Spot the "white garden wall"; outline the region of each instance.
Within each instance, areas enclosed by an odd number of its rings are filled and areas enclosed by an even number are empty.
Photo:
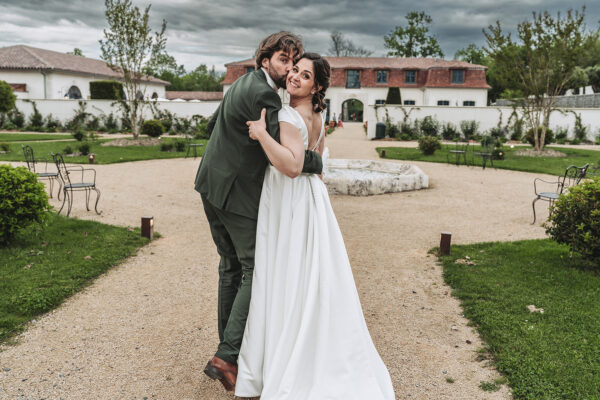
[[[158,108],[162,110],[166,110],[180,117],[188,118],[196,114],[206,117],[210,117],[221,103],[217,101],[204,102],[156,101]],[[79,107],[79,100],[69,100],[65,99],[57,100],[42,100],[34,100],[39,112],[45,117],[49,114],[64,123],[74,116]],[[118,117],[122,115],[119,107],[115,102],[108,100],[85,100],[87,105],[86,111],[96,116],[107,115],[112,112]],[[25,100],[17,99],[16,104],[17,108],[25,114],[26,120],[33,111],[33,107],[31,103]],[[144,117],[147,119],[152,119],[152,113],[150,107],[145,107]]]
[[[475,120],[479,122],[479,128],[482,132],[497,126],[501,115],[504,126],[513,111],[512,107],[441,107],[423,106],[419,107],[381,106],[376,108],[373,104],[365,108],[365,119],[368,123],[368,137],[372,140],[375,136],[376,122],[385,122],[385,111],[387,108],[391,120],[396,123],[403,121],[405,117],[403,110],[408,113],[411,122],[416,118],[421,119],[429,115],[434,117],[443,124],[449,122],[459,127],[462,120]],[[562,112],[556,111],[552,113],[550,121],[550,128],[565,127],[569,129],[569,137],[573,137],[573,130],[575,117],[571,111],[581,115],[583,125],[588,126],[588,139],[593,141],[600,132],[600,108],[576,108],[574,109],[563,109]]]

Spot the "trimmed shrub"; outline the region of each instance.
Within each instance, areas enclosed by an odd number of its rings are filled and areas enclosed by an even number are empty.
[[[560,196],[553,206],[545,231],[557,242],[569,245],[573,251],[578,253],[598,269],[600,269],[600,180],[595,179],[570,188],[568,193]]]
[[[90,117],[86,123],[86,129],[89,130],[94,131],[98,131],[99,129],[100,124],[100,120],[97,116],[91,115],[90,116]]]
[[[163,134],[164,130],[164,129],[160,121],[156,120],[147,120],[143,122],[141,134],[147,135],[154,138],[159,137]]]
[[[63,154],[73,154],[73,150],[71,146],[69,145],[67,145],[63,150]]]
[[[549,128],[547,128],[545,137],[545,141],[544,145],[546,145],[550,144],[554,142],[554,136],[553,131]],[[529,129],[526,133],[524,139],[532,146],[536,145],[535,144],[535,140],[533,134],[533,130]],[[538,132],[541,136],[541,133],[542,127],[538,127]]]
[[[420,125],[420,129],[423,135],[430,136],[437,136],[439,132],[440,128],[440,124],[435,117],[430,116],[426,116],[421,120]]]
[[[76,140],[81,142],[85,137],[85,131],[84,133],[83,129],[79,128],[73,133],[72,134],[72,135]]]
[[[386,99],[386,104],[402,104],[400,92],[399,87],[389,87]]]
[[[123,87],[122,83],[117,81],[106,80],[104,81],[94,81],[90,82],[90,98],[93,99],[120,100],[125,98]]]
[[[34,101],[30,101],[32,105],[33,109],[33,113],[29,116],[29,122],[31,129],[29,130],[40,131],[44,124],[44,119],[42,115],[37,108],[36,104]]]
[[[445,140],[453,140],[458,139],[460,135],[459,134],[458,130],[455,125],[449,122],[442,126],[442,138]]]
[[[0,244],[5,244],[11,241],[17,233],[26,228],[33,225],[40,225],[44,223],[47,217],[47,212],[50,208],[48,201],[48,196],[45,191],[44,185],[38,181],[36,174],[30,172],[24,167],[13,167],[9,165],[0,165]]]
[[[172,151],[174,146],[172,142],[162,142],[160,145],[160,150],[164,152],[167,152]]]
[[[178,152],[182,152],[186,150],[186,142],[181,140],[179,140],[174,143],[175,151]]]
[[[419,130],[417,126],[413,125],[412,125],[408,122],[403,122],[400,124],[401,140],[413,140],[418,138],[419,136]]]
[[[0,143],[0,150],[4,152],[9,152],[10,150],[10,145],[8,143],[2,142],[4,143]]]
[[[588,127],[582,124],[581,114],[577,114],[575,115],[574,136],[574,141],[582,142],[587,140],[588,131]]]
[[[441,149],[441,141],[435,136],[425,135],[418,138],[418,146],[424,155],[433,155],[436,150]]]
[[[0,113],[6,113],[13,109],[15,105],[16,97],[13,92],[12,88],[7,82],[0,80]]]
[[[15,127],[20,129],[24,126],[25,120],[24,114],[15,108],[9,113],[9,117],[12,123]]]
[[[473,139],[477,136],[479,128],[479,122],[478,122],[474,120],[466,120],[460,122],[460,129],[462,133],[465,140],[469,140]]]
[[[90,145],[87,143],[81,143],[78,147],[79,152],[83,155],[88,155],[90,151]]]
[[[59,120],[54,118],[52,114],[48,114],[44,120],[44,122],[45,126],[49,129],[53,129],[55,130],[61,127],[61,124]]]

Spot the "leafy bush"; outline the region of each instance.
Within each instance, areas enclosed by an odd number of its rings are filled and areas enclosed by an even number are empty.
[[[83,155],[88,155],[90,151],[90,145],[87,143],[81,143],[78,147],[79,152]]]
[[[66,128],[71,131],[75,131],[85,126],[86,122],[88,118],[91,114],[86,111],[87,103],[84,101],[78,101],[79,108],[75,112],[75,114],[65,125]]]
[[[550,128],[546,128],[546,132],[544,145],[550,144],[554,142],[554,136],[553,132]],[[524,138],[529,144],[533,146],[535,145],[535,141],[532,128],[531,130],[530,128],[526,133]],[[538,127],[538,134],[541,135],[542,127]]]
[[[520,119],[516,119],[512,125],[511,126],[509,130],[510,139],[518,141],[522,139],[523,133],[523,129],[524,121]]]
[[[430,116],[426,116],[421,120],[420,125],[420,129],[423,135],[430,136],[437,136],[439,132],[440,128],[440,124],[435,117]]]
[[[93,81],[89,83],[90,89],[90,98],[93,99],[120,100],[125,98],[123,87],[122,83],[117,81],[106,80],[104,81]]]
[[[79,128],[71,135],[78,141],[82,141],[85,137],[85,132],[80,128]]]
[[[451,140],[458,139],[459,137],[459,133],[455,125],[449,122],[442,126],[442,138],[445,140]]]
[[[441,142],[436,136],[424,135],[418,138],[418,146],[424,155],[433,155],[437,149],[441,149]]]
[[[33,108],[33,112],[29,117],[29,123],[32,128],[34,128],[30,130],[40,130],[44,125],[44,119],[42,115],[37,108],[37,106],[35,102],[30,100],[30,104],[31,103]]]
[[[554,135],[557,143],[562,144],[563,144],[567,141],[568,135],[568,128],[564,127],[556,127],[555,130]]]
[[[59,120],[54,118],[52,114],[48,114],[50,115],[47,115],[44,121],[45,126],[49,129],[53,129],[55,130],[61,127],[61,124]]]
[[[160,150],[164,152],[172,151],[174,146],[172,142],[162,142],[160,146]]]
[[[413,140],[418,138],[419,136],[419,131],[417,126],[413,125],[412,125],[408,122],[403,122],[400,124],[401,140]]]
[[[587,126],[583,125],[581,117],[581,114],[575,114],[574,138],[574,139],[579,142],[586,141],[587,139],[588,130]]]
[[[12,240],[18,232],[27,227],[44,223],[47,217],[47,212],[50,207],[48,201],[48,196],[45,191],[44,185],[37,180],[37,175],[28,171],[26,167],[13,167],[9,165],[0,165],[0,244],[5,244]]]
[[[385,126],[385,135],[391,138],[394,138],[398,136],[400,132],[397,125],[389,121],[386,121]]]
[[[479,126],[479,122],[478,122],[474,120],[465,120],[460,122],[460,129],[463,136],[465,140],[470,140],[475,138],[478,134]]]
[[[592,180],[570,188],[568,193],[560,196],[554,204],[545,230],[555,241],[569,245],[573,251],[582,255],[584,259],[590,261],[595,268],[600,269],[600,180]]]
[[[113,113],[111,112],[110,114],[106,115],[103,116],[103,124],[106,130],[109,132],[118,130],[118,122]]]
[[[14,105],[15,105],[16,97],[11,86],[5,81],[0,81],[0,113],[4,113],[8,112],[13,109]]]
[[[91,115],[90,116],[90,117],[86,123],[86,128],[89,130],[94,131],[98,131],[99,129],[100,124],[100,120],[97,116]]]
[[[164,131],[164,129],[161,123],[157,120],[146,120],[143,124],[141,133],[149,136],[154,138],[158,137],[162,135]]]
[[[24,114],[15,108],[9,113],[9,117],[13,125],[17,128],[21,128],[24,126],[25,120]]]
[[[4,143],[0,143],[0,150],[4,152],[9,152],[10,150],[10,145],[8,143],[2,142]]]
[[[67,145],[63,150],[63,154],[73,154],[73,150],[71,146],[69,145]]]
[[[186,142],[181,140],[179,140],[174,143],[175,151],[180,152],[182,152],[186,150]]]

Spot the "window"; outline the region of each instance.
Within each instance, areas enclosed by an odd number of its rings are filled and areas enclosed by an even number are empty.
[[[155,92],[154,91],[151,97],[153,99],[158,99],[158,94]]]
[[[456,84],[460,84],[464,83],[464,70],[452,70],[452,83]]]
[[[388,71],[384,70],[378,70],[376,73],[376,83],[380,84],[384,84],[388,82]]]
[[[246,73],[249,73],[255,71],[255,67],[253,66],[249,66],[247,67],[246,68]]]
[[[414,105],[416,104],[415,100],[404,100],[404,105]]]
[[[449,106],[449,101],[447,100],[439,100],[437,103],[438,106]]]
[[[463,106],[465,106],[474,107],[475,105],[475,101],[463,101]]]
[[[81,99],[82,97],[81,93],[78,87],[76,86],[71,86],[69,89],[67,94],[69,99]]]
[[[384,105],[385,103],[385,99],[377,99],[379,100],[375,100],[375,104],[378,105]]]
[[[347,70],[347,73],[346,88],[360,88],[360,70]]]
[[[406,70],[405,73],[405,83],[408,84],[414,84],[416,83],[417,71],[415,70]]]

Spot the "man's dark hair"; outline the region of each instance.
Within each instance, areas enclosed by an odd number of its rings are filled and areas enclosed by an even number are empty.
[[[270,35],[262,40],[256,53],[256,68],[259,69],[262,67],[262,60],[266,58],[270,59],[275,52],[282,50],[287,52],[293,59],[295,62],[303,53],[303,46],[300,38],[292,33],[286,31],[282,31]]]

